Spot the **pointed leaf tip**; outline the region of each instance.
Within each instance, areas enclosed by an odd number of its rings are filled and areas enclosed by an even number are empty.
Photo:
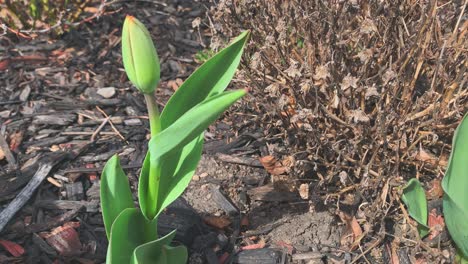
[[[421,238],[426,236],[429,232],[429,229],[427,225],[428,214],[427,209],[427,202],[424,190],[420,183],[416,178],[412,178],[403,189],[402,200],[406,205],[409,213],[412,218],[418,222],[418,230]]]
[[[115,154],[106,164],[103,170],[101,177],[100,193],[101,199],[101,207],[106,233],[107,237],[110,238],[110,232],[112,225],[119,214],[125,209],[134,207],[132,195],[128,179],[120,165],[119,157]]]
[[[226,88],[232,79],[241,60],[242,54],[248,38],[249,31],[245,31],[235,38],[228,47],[221,50],[202,65],[184,82],[170,99],[166,105],[161,115],[161,125],[164,130],[193,107],[211,97],[222,93]]]

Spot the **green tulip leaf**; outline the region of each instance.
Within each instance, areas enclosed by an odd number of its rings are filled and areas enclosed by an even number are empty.
[[[163,129],[168,127],[180,117],[196,105],[202,102],[208,97],[222,93],[226,88],[232,79],[239,64],[243,50],[249,35],[249,30],[240,35],[227,47],[216,54],[202,65],[180,86],[167,103],[161,114],[161,124]]]
[[[155,263],[162,264],[185,264],[188,258],[188,254],[187,249],[183,246],[178,246],[174,247],[170,246],[170,242],[171,243],[177,231],[175,230],[163,237],[154,241],[144,244],[136,248],[134,252],[131,264],[151,264]]]
[[[138,193],[139,203],[143,214],[148,220],[153,219],[156,214],[156,209],[157,197],[153,195],[149,192],[150,188],[150,173],[151,168],[150,159],[150,151],[148,151],[144,160],[140,174],[138,188]]]
[[[459,207],[457,203],[452,200],[449,195],[445,194],[443,198],[443,208],[445,223],[448,229],[453,240],[459,249],[460,253],[458,254],[468,256],[468,255],[463,251],[467,249],[468,243],[468,235],[466,231],[468,228],[468,214],[464,212],[463,208]]]
[[[184,146],[197,137],[229,107],[246,94],[246,90],[238,90],[234,91],[230,91],[214,96],[192,108],[178,119],[171,125],[150,139],[149,150],[151,153],[151,162],[155,162],[164,155],[171,151]]]
[[[168,206],[168,202],[161,200],[167,198],[173,201],[176,193],[181,194],[187,185],[201,156],[195,153],[201,152],[202,143],[198,143],[188,144],[201,136],[202,132],[213,122],[217,119],[219,115],[240,98],[246,94],[246,90],[238,90],[226,92],[212,97],[194,107],[186,113],[170,126],[151,138],[149,145],[149,151],[144,165],[140,179],[139,193],[140,203],[143,212],[147,219],[154,219],[159,212],[162,205]],[[155,175],[151,176],[151,168],[154,166],[158,170]],[[171,175],[170,172],[176,172],[179,168],[179,175]],[[185,158],[187,163],[181,158],[183,153],[187,153]],[[144,174],[144,169],[148,167],[148,162],[150,170]],[[188,153],[194,153],[188,157]],[[175,190],[167,188],[176,188]],[[161,166],[165,166],[164,170]]]
[[[149,191],[150,185],[150,172],[151,168],[150,153],[149,150],[144,161],[139,180],[139,187],[138,189],[141,209],[147,219],[153,219],[182,194],[185,189],[188,185],[194,173],[200,159],[203,146],[203,135],[201,135],[181,149],[183,150],[176,149],[168,153],[156,161],[154,169],[158,175],[166,175],[163,177],[159,177],[157,197]]]
[[[429,229],[427,225],[428,215],[427,206],[427,202],[424,190],[419,182],[416,178],[412,178],[403,189],[402,201],[406,204],[409,213],[412,218],[418,222],[418,229],[420,237],[425,237],[429,233]]]
[[[135,249],[141,245],[155,240],[157,237],[156,229],[157,225],[156,221],[148,221],[138,209],[133,208],[126,209],[117,217],[112,226],[106,262],[108,264],[118,264],[131,263]]]
[[[102,213],[107,237],[110,238],[110,232],[112,224],[120,213],[127,208],[133,208],[134,204],[130,187],[127,176],[125,174],[120,164],[119,157],[116,155],[109,159],[104,168],[101,177],[100,187],[101,207]]]
[[[445,193],[443,199],[443,207],[445,222],[451,236],[461,253],[466,257],[468,257],[468,184],[468,114],[466,114],[456,130],[453,138],[452,147],[452,151],[450,156],[448,165],[442,184],[443,189]]]
[[[200,161],[203,147],[204,135],[202,134],[188,144],[180,152],[179,150],[173,151],[162,157],[161,161],[162,163],[162,167],[161,174],[168,176],[162,178],[161,181],[158,203],[158,214],[160,213],[181,195],[189,184],[195,171],[199,161]],[[177,159],[173,159],[173,157],[178,157]]]

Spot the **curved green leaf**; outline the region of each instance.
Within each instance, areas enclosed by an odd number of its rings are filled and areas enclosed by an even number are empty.
[[[443,198],[443,208],[445,223],[448,229],[453,240],[457,246],[461,254],[468,257],[468,252],[465,252],[468,247],[468,232],[467,234],[468,226],[468,214],[462,209],[464,208],[459,207],[457,203],[452,200],[449,195],[445,194]]]
[[[156,162],[159,158],[173,150],[184,146],[201,134],[208,126],[218,118],[218,116],[239,99],[246,94],[246,90],[237,90],[223,93],[212,97],[192,108],[178,119],[171,125],[156,135],[152,137],[149,143],[149,150],[151,153],[151,162]]]
[[[157,237],[156,229],[157,225],[156,221],[148,221],[138,209],[133,208],[126,209],[117,217],[112,226],[106,263],[109,264],[125,264],[131,262],[134,250],[141,245],[155,240]]]
[[[468,254],[468,190],[468,114],[466,114],[456,130],[454,136],[452,146],[452,150],[448,165],[442,184],[445,194],[443,200],[443,206],[445,222],[452,238],[461,252],[466,258]]]
[[[138,188],[138,197],[140,206],[143,214],[148,220],[153,219],[156,214],[156,209],[157,197],[153,196],[149,190],[150,188],[150,171],[151,167],[150,160],[150,151],[148,151],[144,160],[140,174]]]
[[[169,205],[180,196],[188,185],[195,171],[201,156],[203,145],[203,135],[201,135],[181,149],[183,150],[175,149],[160,158],[156,162],[160,169],[159,174],[164,176],[159,178],[159,189],[156,197],[152,196],[149,190],[150,180],[149,170],[151,169],[150,162],[150,152],[149,150],[143,164],[140,176],[138,189],[140,205],[143,213],[147,219],[154,219]]]
[[[415,178],[412,178],[403,189],[402,201],[406,204],[410,216],[418,222],[418,228],[419,234],[421,238],[425,236],[429,233],[429,229],[427,226],[428,213],[427,210],[427,203],[425,193],[419,181]]]
[[[187,260],[188,256],[187,249],[183,246],[171,247],[170,245],[176,233],[176,229],[174,231],[159,239],[142,245],[136,248],[134,252],[131,264],[151,264],[155,263],[162,264],[185,264]]]
[[[120,164],[118,155],[114,155],[111,159],[109,159],[104,168],[101,177],[100,187],[101,207],[102,213],[107,237],[110,238],[110,232],[112,224],[119,214],[125,209],[134,207],[134,204],[130,187],[127,176],[125,174]]]
[[[204,139],[204,135],[202,134],[188,144],[180,151],[176,151],[177,153],[171,152],[161,158],[162,166],[161,175],[165,175],[161,179],[160,191],[158,201],[158,214],[160,213],[183,193],[189,184],[192,177],[195,172],[196,168],[201,157]],[[177,159],[173,158],[177,156]]]
[[[161,115],[161,120],[162,130],[168,127],[189,110],[209,97],[215,95],[219,94],[225,90],[232,78],[239,64],[241,58],[242,52],[249,35],[249,31],[245,31],[236,38],[230,45],[219,52],[197,69],[181,86],[171,97],[164,109]]]

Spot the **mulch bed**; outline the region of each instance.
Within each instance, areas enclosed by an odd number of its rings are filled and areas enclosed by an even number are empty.
[[[161,81],[157,96],[161,108],[172,93],[199,63],[194,60],[195,55],[209,43],[205,24],[193,26],[192,21],[203,16],[208,7],[208,2],[176,1],[144,2],[118,3],[105,7],[112,14],[93,19],[59,36],[40,34],[31,40],[10,33],[1,37],[2,51],[0,80],[3,88],[0,92],[0,139],[1,153],[0,157],[1,173],[0,196],[3,207],[0,222],[5,249],[0,254],[1,263],[69,263],[100,263],[104,261],[107,245],[99,205],[99,175],[107,159],[118,152],[131,182],[132,188],[136,189],[138,170],[146,152],[149,133],[146,109],[143,97],[130,86],[122,67],[120,49],[120,31],[126,13],[135,15],[147,25],[153,35],[161,61]],[[183,217],[178,226],[175,219],[167,219],[171,212],[169,208],[167,217],[161,220],[161,230],[169,231],[177,227],[182,230],[179,241],[190,244],[195,236],[182,232],[193,227],[194,223],[185,223]],[[175,209],[185,212],[181,204]],[[192,236],[187,240],[183,235]]]

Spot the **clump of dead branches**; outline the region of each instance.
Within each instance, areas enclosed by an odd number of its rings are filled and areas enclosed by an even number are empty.
[[[390,187],[402,185],[404,179],[418,177],[427,183],[443,176],[450,151],[453,132],[464,113],[468,112],[467,65],[467,38],[466,1],[338,1],[268,0],[250,1],[222,0],[211,9],[213,39],[212,47],[217,47],[229,37],[236,35],[242,29],[252,29],[252,39],[238,83],[252,88],[256,102],[252,102],[251,109],[271,135],[272,142],[281,154],[287,153],[295,158],[294,177],[318,179],[322,186],[327,186],[328,193],[339,197],[346,193],[360,193],[370,205],[366,221],[378,221],[384,218],[395,200]],[[342,190],[335,192],[336,186]]]

